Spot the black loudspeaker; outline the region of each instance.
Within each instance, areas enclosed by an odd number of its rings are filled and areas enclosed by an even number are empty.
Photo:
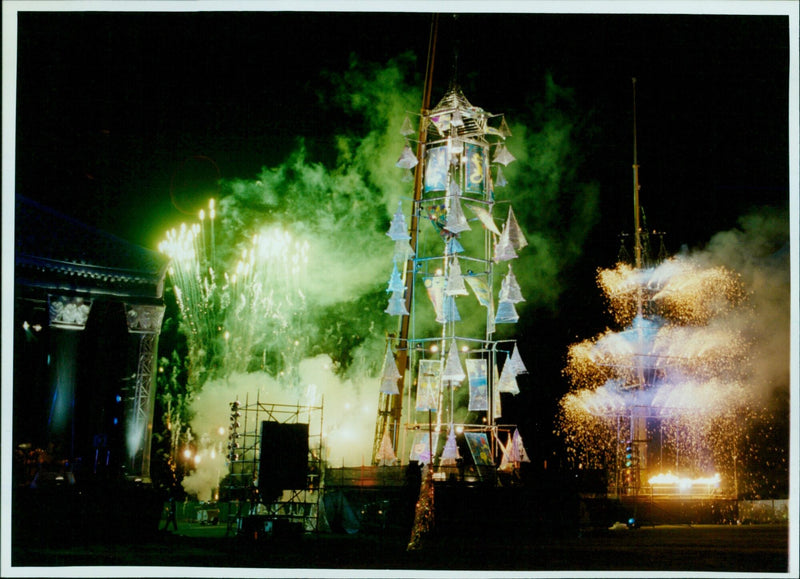
[[[308,424],[297,423],[287,424],[263,420],[262,425],[259,470],[259,487],[262,491],[271,490],[295,490],[307,488],[308,462]]]

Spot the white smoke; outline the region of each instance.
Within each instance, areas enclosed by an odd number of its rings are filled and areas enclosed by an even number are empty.
[[[726,318],[726,322],[743,333],[752,344],[749,360],[751,371],[747,385],[766,402],[778,391],[788,391],[790,383],[790,297],[789,220],[786,214],[767,207],[739,219],[739,228],[714,234],[706,248],[691,255],[701,265],[722,265],[738,273],[748,295],[750,310],[735,312]]]
[[[264,408],[273,405],[285,405],[287,412],[298,414],[290,420],[309,424],[309,445],[314,447],[321,432],[324,451],[323,458],[332,466],[356,466],[370,463],[377,412],[378,390],[376,381],[368,379],[343,379],[336,375],[334,365],[327,354],[301,360],[293,384],[287,385],[283,380],[262,372],[243,374],[233,374],[225,378],[208,382],[192,402],[191,409],[194,414],[192,426],[197,442],[199,461],[193,464],[193,471],[183,481],[184,490],[202,500],[211,500],[213,489],[217,488],[221,479],[227,474],[228,438],[232,402],[238,400],[243,407],[254,408],[260,403]],[[271,419],[264,411],[247,410],[240,420],[241,430],[255,435],[250,441],[258,439],[261,421]],[[309,411],[308,407],[322,407],[321,412],[313,409]],[[280,419],[286,419],[289,415],[281,415]],[[215,456],[211,458],[212,448]]]

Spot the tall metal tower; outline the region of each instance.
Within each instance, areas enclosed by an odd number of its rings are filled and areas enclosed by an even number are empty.
[[[434,108],[422,111],[418,136],[407,119],[403,132],[407,142],[397,166],[415,173],[408,227],[401,201],[387,234],[396,244],[394,264],[387,291],[391,294],[386,313],[400,317],[400,334],[388,336],[373,457],[374,464],[383,462],[388,441],[401,458],[455,464],[456,436],[464,435],[474,458],[476,446],[486,445],[494,455],[499,445],[511,443],[509,427],[498,429],[497,422],[502,415],[500,392],[519,393],[516,376],[526,370],[513,340],[494,340],[496,324],[514,324],[518,319],[515,304],[524,301],[510,263],[527,244],[510,205],[496,201],[496,191],[507,184],[501,168],[515,160],[504,143],[511,134],[503,115],[494,115],[470,103],[457,85],[453,84]],[[494,458],[486,455],[487,467]]]

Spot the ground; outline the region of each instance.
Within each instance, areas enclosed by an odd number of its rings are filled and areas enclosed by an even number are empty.
[[[230,567],[264,569],[377,569],[548,571],[610,571],[615,570],[777,573],[788,573],[789,529],[788,525],[663,525],[613,531],[603,529],[566,536],[549,536],[545,529],[535,537],[516,536],[513,527],[493,537],[435,534],[422,551],[407,552],[408,537],[400,533],[343,534],[315,533],[285,537],[271,536],[255,541],[226,535],[226,525],[207,525],[183,521],[176,532],[159,531],[134,543],[88,543],[46,547],[31,544],[17,547],[13,554],[13,565],[38,567],[83,566]],[[50,569],[43,569],[41,575],[47,575]]]

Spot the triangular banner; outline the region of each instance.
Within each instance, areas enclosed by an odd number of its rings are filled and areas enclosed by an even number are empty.
[[[442,466],[452,466],[457,464],[457,460],[461,458],[457,445],[455,433],[452,424],[449,429],[447,440],[441,455],[439,464]]]
[[[509,359],[507,363],[511,364],[515,375],[529,372],[523,362],[519,353],[517,345],[515,344],[512,354]]]
[[[391,315],[410,315],[406,307],[402,291],[393,292],[389,302],[388,306],[384,312]]]
[[[394,356],[390,345],[387,345],[382,375],[382,380],[394,380],[395,382],[402,376],[396,364]]]
[[[393,269],[389,282],[388,281],[387,293],[396,292],[404,292],[405,287],[404,285],[398,269],[397,268],[397,262],[394,262]]]
[[[515,395],[520,392],[513,370],[507,362],[503,368],[498,383],[499,392],[511,393]]]
[[[444,276],[433,276],[424,278],[423,283],[427,291],[428,296],[433,306],[436,317],[436,321],[440,323],[444,322],[443,309],[443,303],[445,279]]]
[[[405,217],[402,211],[402,203],[398,203],[398,207],[391,222],[390,227],[386,234],[388,236],[394,241],[405,240],[409,240],[410,237],[406,223]]]
[[[526,300],[521,295],[520,288],[512,269],[511,265],[509,263],[508,272],[502,282],[499,297],[499,301],[508,301],[512,303],[518,303]]]
[[[449,188],[449,193],[452,197],[456,198],[461,196],[462,192],[457,180],[454,179],[450,181]]]
[[[508,137],[512,135],[512,133],[506,121],[504,116],[503,115],[501,122],[501,124],[499,128],[500,133],[505,137]]]
[[[515,429],[512,439],[511,446],[511,450],[509,453],[511,459],[517,462],[531,462],[524,447],[523,441],[518,429]]]
[[[446,243],[447,253],[452,255],[464,252],[464,248],[455,236],[452,236]]]
[[[511,437],[510,435],[506,445],[504,445],[500,439],[496,438],[497,443],[500,447],[502,452],[502,456],[500,466],[499,464],[498,470],[502,472],[508,472],[513,470],[513,463],[509,457],[509,451],[511,444]]]
[[[520,250],[528,245],[528,243],[520,227],[519,226],[513,211],[513,207],[509,207],[509,212],[504,230],[507,231],[509,239],[515,250],[519,251]]]
[[[451,296],[458,295],[466,295],[468,294],[461,271],[460,265],[457,257],[453,255],[453,260],[449,271],[444,293]]]
[[[519,318],[513,303],[506,301],[500,301],[498,304],[495,320],[495,324],[512,323],[516,323]]]
[[[397,383],[397,379],[387,379],[383,378],[381,382],[380,392],[389,395],[395,395],[399,394],[399,391]]]
[[[451,196],[450,201],[450,205],[444,229],[456,234],[466,230],[471,230],[463,211],[459,197],[455,196]]]
[[[461,364],[455,339],[452,339],[449,347],[444,370],[442,375],[442,379],[460,383],[466,376],[462,367]]]
[[[439,323],[443,323],[456,322],[461,320],[460,315],[455,302],[455,297],[446,294],[443,299],[442,310],[442,317],[435,319]]]
[[[486,229],[497,235],[501,235],[501,232],[495,223],[490,213],[485,208],[478,205],[467,204],[467,206],[479,219]]]
[[[505,225],[501,234],[495,245],[494,252],[494,258],[495,263],[499,263],[501,261],[507,261],[518,257],[510,240],[507,224]]]
[[[498,187],[503,187],[507,185],[507,181],[500,167],[498,167],[497,170],[497,176],[494,182],[494,185]]]
[[[408,116],[406,116],[404,120],[400,130],[400,134],[404,136],[409,136],[415,134],[415,129],[414,129]]]
[[[379,466],[393,466],[397,459],[391,441],[388,430],[386,429],[383,436],[380,447],[375,457]]]
[[[508,150],[505,144],[501,143],[497,148],[495,154],[493,158],[493,162],[502,164],[507,166],[510,163],[516,160],[516,159]]]
[[[396,163],[396,167],[404,169],[410,169],[414,167],[418,164],[418,160],[414,153],[407,144],[402,151],[400,157]]]

